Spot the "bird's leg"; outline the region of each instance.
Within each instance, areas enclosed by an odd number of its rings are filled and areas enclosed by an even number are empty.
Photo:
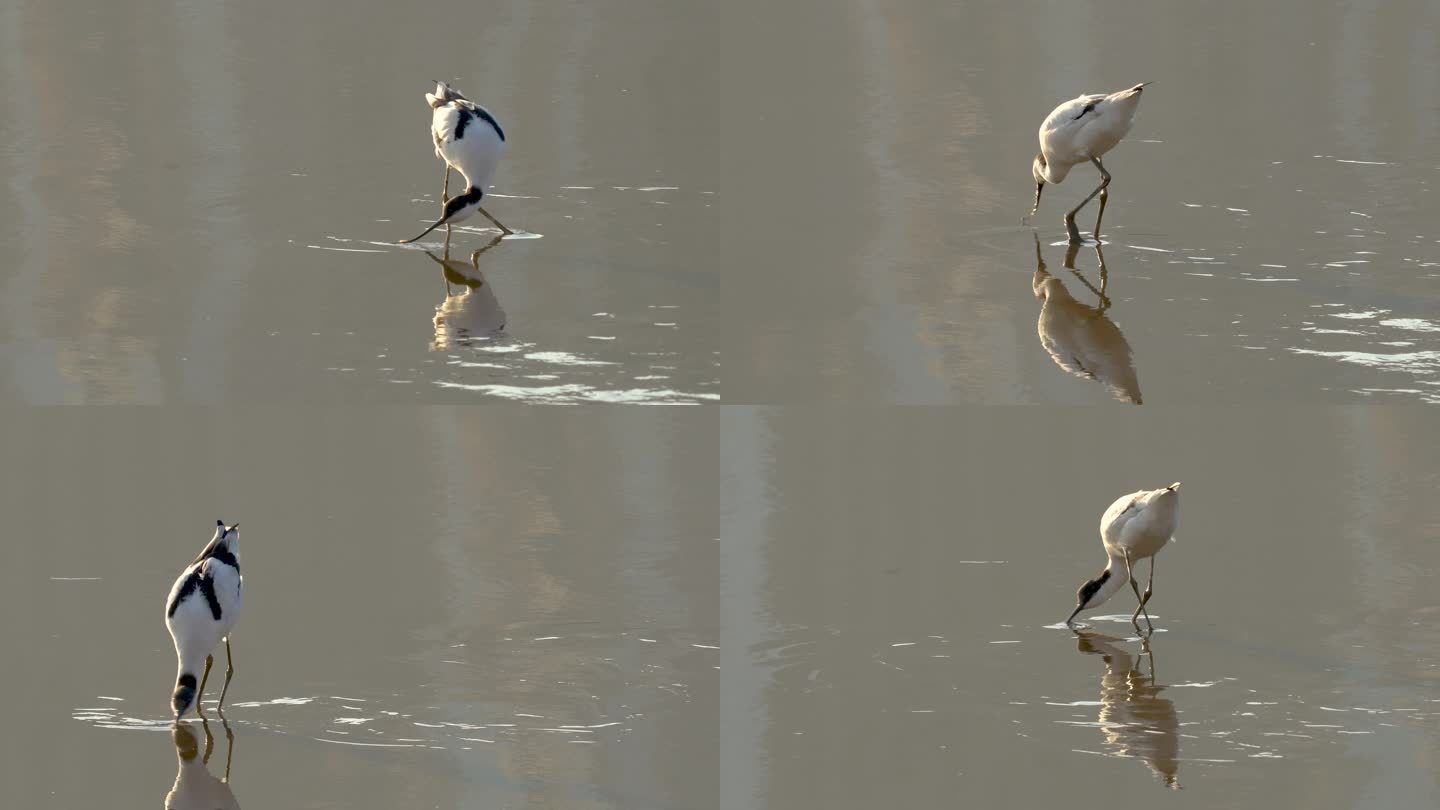
[[[1136,628],[1139,633],[1138,617],[1143,609],[1143,601],[1138,588],[1138,584],[1134,578],[1131,563],[1128,552],[1122,552],[1123,558],[1126,564],[1127,573],[1127,577],[1132,588],[1138,600],[1141,600],[1141,604],[1132,615],[1132,623]],[[1150,621],[1146,613],[1147,623]],[[1152,560],[1152,572],[1153,570],[1153,558]]]
[[[510,235],[514,233],[496,219],[487,211],[483,207],[479,207],[479,211],[502,232],[503,235]]]
[[[448,185],[451,169],[449,162],[445,160],[445,166],[444,185],[442,191],[442,211],[441,216],[443,219],[444,213],[444,209],[449,200],[448,193]],[[448,222],[446,225],[447,231],[447,238],[452,228]]]
[[[1105,292],[1108,281],[1108,271],[1103,254],[1098,242],[1095,248],[1099,270],[1100,285],[1099,294],[1103,307],[1108,308],[1110,304],[1109,299],[1105,296]]]
[[[1138,584],[1134,578],[1128,551],[1122,551],[1122,556],[1126,564],[1127,578],[1138,600],[1141,596],[1138,588]]]
[[[223,702],[230,683],[233,676],[233,663],[228,635],[225,640],[227,653],[227,667],[225,680],[219,700],[217,704],[217,712],[222,712],[221,715],[223,721]]]
[[[1142,609],[1146,605],[1151,597],[1153,590],[1153,576],[1155,564],[1155,559],[1152,555],[1149,578],[1147,583],[1147,587],[1142,597],[1141,604]]]
[[[1093,162],[1102,175],[1103,179],[1099,195],[1100,204],[1095,227],[1093,233],[1094,237],[1098,245],[1100,239],[1100,226],[1108,197],[1108,186],[1111,181],[1111,176],[1097,157]]]
[[[503,236],[496,236],[488,243],[472,252],[470,259],[473,269],[479,270],[478,264],[479,256],[485,252],[493,248],[502,241]]]
[[[202,758],[202,764],[208,765],[208,761],[212,753],[214,742],[213,736],[208,725],[208,721],[202,717],[202,727],[206,741],[205,749]]]
[[[1072,244],[1083,242],[1074,223],[1074,217],[1088,202],[1105,190],[1111,180],[1110,176],[1098,159],[1091,159],[1102,173],[1102,183],[1074,208],[1066,214],[1065,221],[1070,240]],[[1103,197],[1102,199],[1102,216],[1103,214]]]
[[[227,738],[227,756],[223,782],[229,783],[231,763],[233,752],[234,734],[227,721],[222,718],[222,722]],[[1152,674],[1153,672],[1153,660],[1152,662]]]
[[[1153,582],[1154,556],[1151,557],[1150,578],[1143,596],[1138,591],[1138,586],[1132,579],[1132,586],[1135,586],[1137,598],[1139,599],[1139,603],[1135,612],[1132,616],[1132,623],[1135,623],[1138,629],[1138,617],[1143,613],[1149,626],[1153,633],[1153,624],[1146,610],[1146,605],[1152,593]]]
[[[204,689],[208,679],[209,672],[213,663],[213,656],[207,655],[206,662],[195,701],[196,713],[203,719],[204,717],[202,708]]]

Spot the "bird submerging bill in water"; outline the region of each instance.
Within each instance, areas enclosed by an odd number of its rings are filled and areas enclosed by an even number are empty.
[[[1152,594],[1155,555],[1172,540],[1178,521],[1179,489],[1181,484],[1177,482],[1161,489],[1139,491],[1120,497],[1102,515],[1100,526],[1102,542],[1108,558],[1107,566],[1097,577],[1084,583],[1077,592],[1077,605],[1065,624],[1073,626],[1074,618],[1082,611],[1100,607],[1128,582],[1140,602],[1130,620],[1139,630],[1138,617],[1143,613],[1152,632],[1153,625],[1145,608]],[[1149,558],[1151,563],[1147,588],[1142,596],[1134,579],[1133,568],[1144,558]]]
[[[238,559],[238,524],[227,526],[217,519],[215,534],[199,555],[177,578],[166,600],[166,624],[174,642],[178,660],[177,682],[172,698],[172,707],[177,721],[193,706],[202,717],[201,700],[213,661],[211,651],[223,637],[226,645],[227,661],[226,679],[216,709],[221,709],[233,672],[229,637],[239,613],[243,580]],[[203,659],[203,669],[198,685],[196,676]]]
[[[473,102],[444,82],[436,82],[436,92],[426,94],[426,99],[433,111],[431,132],[436,156],[445,162],[445,178],[442,193],[443,215],[422,233],[400,243],[406,244],[420,239],[441,225],[449,226],[467,219],[477,212],[481,213],[505,235],[513,233],[480,205],[507,145],[504,131],[488,110]],[[465,191],[451,199],[447,194],[451,168],[460,172],[466,183]]]
[[[1041,194],[1046,183],[1057,184],[1064,180],[1073,167],[1085,162],[1093,163],[1102,177],[1101,184],[1064,217],[1070,243],[1083,242],[1074,222],[1074,215],[1098,194],[1101,200],[1093,235],[1098,242],[1111,176],[1099,159],[1116,146],[1130,130],[1143,90],[1150,81],[1116,93],[1083,95],[1061,104],[1046,117],[1039,129],[1040,151],[1032,162],[1032,175],[1037,184],[1032,216],[1038,211]]]

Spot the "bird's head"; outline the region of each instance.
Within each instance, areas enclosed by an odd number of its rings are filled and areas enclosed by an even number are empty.
[[[436,81],[436,88],[434,93],[427,93],[426,98],[429,105],[432,109],[436,109],[450,102],[456,95],[446,83],[442,81]]]
[[[194,675],[190,673],[184,673],[179,676],[176,687],[172,696],[172,706],[177,722],[195,704],[197,697],[197,683]]]
[[[1036,183],[1036,192],[1034,204],[1031,214],[1033,216],[1038,210],[1042,191],[1046,182],[1044,172],[1046,168],[1046,160],[1043,153],[1037,153],[1032,162],[1032,176]]]
[[[1121,576],[1116,576],[1108,566],[1100,575],[1082,584],[1077,592],[1077,604],[1074,610],[1066,620],[1067,625],[1073,623],[1074,619],[1081,611],[1096,608],[1105,602],[1121,587],[1125,578]]]
[[[222,539],[227,540],[231,546],[238,540],[238,523],[228,526],[221,520],[217,520],[215,531],[212,541]]]

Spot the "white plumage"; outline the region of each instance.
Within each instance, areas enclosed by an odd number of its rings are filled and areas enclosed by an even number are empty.
[[[1073,374],[1100,382],[1122,401],[1141,405],[1142,398],[1130,346],[1117,324],[1105,314],[1110,302],[1105,296],[1106,270],[1099,246],[1094,247],[1100,262],[1101,284],[1099,291],[1089,288],[1100,297],[1099,307],[1093,307],[1076,299],[1059,279],[1047,272],[1037,239],[1037,268],[1032,279],[1033,294],[1043,302],[1036,329],[1042,346],[1058,366]],[[1073,257],[1067,256],[1067,267],[1073,270]],[[1070,252],[1079,247],[1071,245]]]
[[[487,281],[477,265],[479,256],[500,243],[501,238],[497,236],[489,243],[473,252],[468,263],[458,259],[449,259],[448,250],[444,257],[425,251],[442,266],[446,289],[446,299],[436,307],[433,320],[434,340],[432,347],[434,351],[452,351],[458,346],[468,346],[475,340],[485,340],[503,336],[507,317],[495,294],[493,285]],[[459,291],[452,290],[452,284],[459,286]]]
[[[425,94],[432,111],[431,134],[436,156],[446,163],[444,186],[442,190],[443,209],[441,218],[419,235],[403,242],[414,242],[442,224],[448,226],[467,219],[478,211],[483,214],[504,234],[513,233],[480,206],[507,146],[504,130],[490,112],[444,82],[437,82],[436,92]],[[453,198],[448,197],[449,173],[452,168],[460,172],[466,181],[465,191]]]
[[[198,741],[190,728],[177,724],[171,729],[177,751],[178,767],[175,781],[165,800],[165,810],[238,810],[239,805],[229,783],[234,741],[233,733],[227,723],[224,727],[228,743],[225,768],[223,777],[216,777],[207,770],[214,742],[208,724],[202,721],[206,744],[202,755]]]
[[[1075,214],[1098,194],[1101,200],[1093,236],[1098,240],[1111,176],[1100,161],[1101,157],[1116,146],[1131,128],[1146,82],[1116,93],[1083,95],[1059,105],[1043,121],[1039,130],[1040,151],[1032,162],[1032,175],[1037,185],[1032,216],[1037,210],[1045,183],[1057,184],[1063,181],[1074,166],[1084,162],[1092,162],[1102,175],[1102,183],[1064,218],[1071,243],[1082,241],[1074,222]]]
[[[1177,482],[1163,489],[1138,491],[1121,497],[1112,503],[1101,518],[1100,527],[1102,542],[1108,558],[1106,567],[1099,576],[1084,583],[1077,593],[1077,606],[1066,622],[1070,624],[1081,611],[1097,608],[1128,583],[1135,592],[1139,604],[1131,619],[1138,624],[1138,618],[1144,611],[1148,624],[1150,619],[1145,609],[1152,592],[1155,554],[1172,540],[1178,522],[1179,490],[1181,484]],[[1151,561],[1149,582],[1143,596],[1139,590],[1132,571],[1139,561],[1148,557]]]
[[[224,696],[233,673],[229,637],[241,608],[243,579],[240,573],[238,554],[238,524],[228,527],[218,520],[214,536],[197,557],[177,578],[166,599],[166,624],[174,642],[178,663],[176,688],[172,697],[172,706],[177,720],[193,706],[200,714],[200,702],[213,660],[211,652],[221,639],[225,639],[227,654],[227,672],[219,703],[223,705]],[[204,663],[197,687],[196,676]]]

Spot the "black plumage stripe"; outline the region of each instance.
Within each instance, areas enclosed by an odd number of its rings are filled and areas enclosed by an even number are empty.
[[[471,113],[462,106],[459,110],[458,121],[455,128],[454,138],[457,140],[461,139],[471,119]]]
[[[238,572],[240,568],[237,557],[231,552],[227,546],[222,545],[218,546],[203,558],[212,558],[220,562],[228,565],[232,567]]]
[[[201,591],[204,595],[209,606],[214,620],[219,621],[222,616],[222,611],[214,585],[213,577],[207,574],[198,577],[198,584]]]
[[[167,617],[173,618],[180,602],[193,593],[197,586],[200,578],[198,574],[192,573],[185,577],[170,604],[167,613]]]
[[[504,133],[497,121],[484,109],[476,109],[475,114],[490,125],[495,131],[503,143],[506,139]]]

